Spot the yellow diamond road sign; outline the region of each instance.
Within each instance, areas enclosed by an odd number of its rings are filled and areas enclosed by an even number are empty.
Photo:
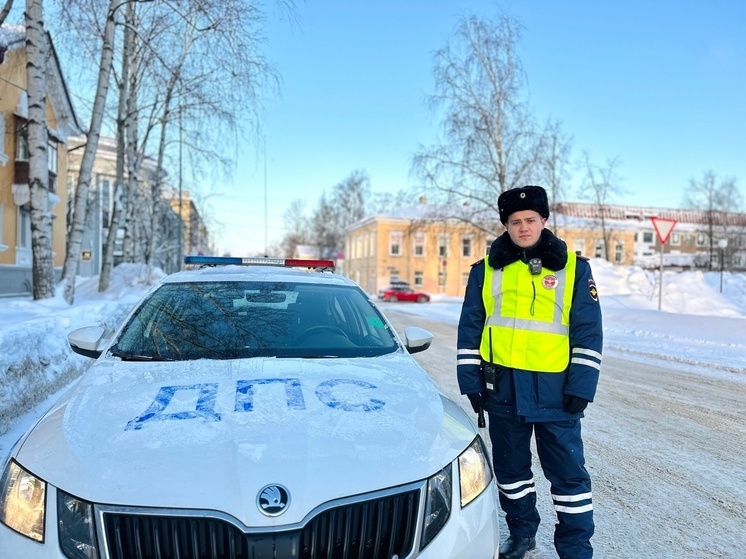
[[[651,220],[660,240],[661,244],[665,244],[670,234],[677,222],[677,220],[667,219],[652,217]]]

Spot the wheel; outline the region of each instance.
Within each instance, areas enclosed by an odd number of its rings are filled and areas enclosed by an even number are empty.
[[[392,302],[398,302],[398,297],[395,295],[393,295],[389,297],[389,301]]]
[[[417,302],[419,303],[423,303],[428,302],[429,299],[426,296],[422,295],[420,297],[419,295]]]
[[[318,325],[310,328],[306,330],[296,338],[296,343],[299,343],[309,338],[322,332],[326,332],[343,336],[347,339],[349,339],[348,335],[340,328],[336,326],[326,325]]]

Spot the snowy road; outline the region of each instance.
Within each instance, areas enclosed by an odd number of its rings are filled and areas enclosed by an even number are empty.
[[[593,480],[596,533],[592,541],[598,558],[627,559],[741,558],[746,556],[746,385],[740,375],[714,375],[674,370],[663,361],[659,364],[634,362],[614,357],[605,357],[596,400],[589,408],[583,423],[587,465]],[[415,356],[430,373],[443,391],[470,411],[468,400],[459,394],[455,376],[456,327],[452,324],[427,320],[387,305],[385,312],[400,333],[405,325],[417,325],[429,330],[436,336],[430,349]],[[548,487],[535,460],[538,500],[543,521],[537,536],[537,550],[529,554],[530,559],[556,558],[552,543],[553,512]],[[502,536],[508,532],[501,521]]]

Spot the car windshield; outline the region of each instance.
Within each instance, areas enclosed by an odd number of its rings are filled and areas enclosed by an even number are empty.
[[[362,291],[356,287],[325,284],[246,282],[221,282],[166,283],[151,294],[134,313],[111,348],[112,355],[128,360],[166,360],[231,359],[257,357],[300,357],[313,358],[336,357],[372,357],[396,351],[399,346],[383,317]]]

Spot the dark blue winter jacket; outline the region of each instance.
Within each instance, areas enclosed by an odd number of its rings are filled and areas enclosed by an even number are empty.
[[[508,416],[521,416],[527,421],[556,421],[582,416],[582,414],[570,414],[563,409],[564,395],[574,395],[589,401],[594,399],[599,375],[603,339],[601,311],[596,287],[587,258],[578,257],[577,262],[569,328],[570,362],[562,373],[547,373],[514,369],[496,365],[496,388],[495,392],[486,390],[483,372],[484,361],[475,358],[478,353],[486,317],[482,291],[486,264],[498,269],[520,260],[526,263],[533,258],[541,258],[543,267],[556,271],[564,269],[567,259],[566,244],[545,228],[537,245],[525,250],[512,243],[507,232],[493,242],[486,261],[482,260],[473,265],[469,277],[458,328],[458,351],[457,374],[461,394],[488,393],[485,408],[488,412]]]

